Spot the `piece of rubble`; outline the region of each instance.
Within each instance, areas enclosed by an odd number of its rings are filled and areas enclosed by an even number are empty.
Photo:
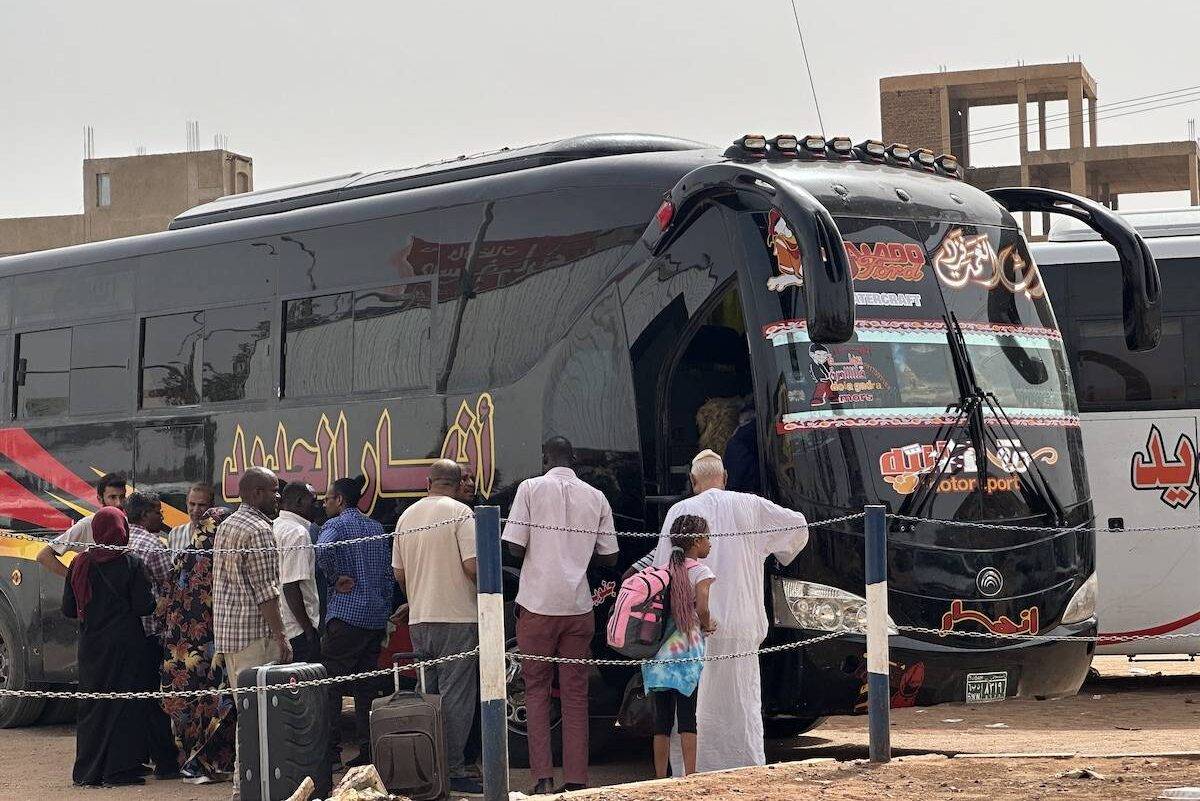
[[[992,729],[1001,729],[1008,728],[1008,724],[1000,722],[1001,723],[986,724],[985,727]]]
[[[1061,772],[1056,775],[1057,778],[1090,779],[1104,780],[1106,777],[1089,767],[1076,769]]]
[[[309,801],[315,790],[315,783],[311,777],[306,777],[296,790],[286,801]]]
[[[1181,787],[1165,789],[1158,797],[1160,799],[1170,799],[1180,801],[1200,799],[1200,787]]]
[[[941,721],[944,723],[949,723],[954,724],[963,722],[964,719],[960,718],[948,718]]]

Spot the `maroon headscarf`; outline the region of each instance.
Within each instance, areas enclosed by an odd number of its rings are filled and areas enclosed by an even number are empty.
[[[106,548],[89,548],[73,559],[70,579],[75,597],[78,619],[84,621],[86,608],[92,597],[91,572],[92,565],[110,562],[123,557],[127,551]],[[95,543],[113,546],[128,546],[128,525],[126,516],[120,508],[112,507],[103,507],[92,518],[92,536]]]

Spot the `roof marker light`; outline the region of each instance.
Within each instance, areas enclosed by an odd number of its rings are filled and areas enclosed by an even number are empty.
[[[871,159],[882,160],[886,153],[886,147],[881,141],[868,139],[858,144],[856,148],[860,155]]]
[[[736,142],[742,149],[757,155],[764,155],[767,147],[767,141],[764,135],[758,134],[747,134],[742,137]]]
[[[826,141],[824,137],[819,135],[807,135],[801,142],[803,149],[812,155],[824,155],[826,145]]]
[[[826,145],[830,153],[842,157],[848,157],[852,156],[853,150],[853,145],[852,140],[848,137],[838,136],[830,139]]]
[[[935,165],[935,158],[934,153],[930,150],[925,148],[922,148],[912,151],[911,156],[912,161],[918,166],[929,170],[933,170]]]
[[[935,164],[939,171],[947,175],[954,177],[960,177],[960,166],[957,157],[951,154],[942,154],[935,159]]]
[[[789,134],[780,134],[769,141],[773,152],[780,156],[789,157],[794,157],[798,154],[799,140],[795,135]]]
[[[885,152],[891,159],[897,162],[908,163],[911,155],[911,150],[908,145],[899,143],[893,143],[886,148]]]

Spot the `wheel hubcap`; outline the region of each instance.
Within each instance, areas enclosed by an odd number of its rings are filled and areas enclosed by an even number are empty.
[[[11,667],[8,643],[0,636],[0,687],[9,688],[11,679]]]

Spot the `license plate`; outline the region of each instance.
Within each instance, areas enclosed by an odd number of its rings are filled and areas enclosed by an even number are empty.
[[[979,703],[1005,700],[1007,693],[1008,672],[990,672],[986,673],[967,673],[965,702],[970,703]]]

